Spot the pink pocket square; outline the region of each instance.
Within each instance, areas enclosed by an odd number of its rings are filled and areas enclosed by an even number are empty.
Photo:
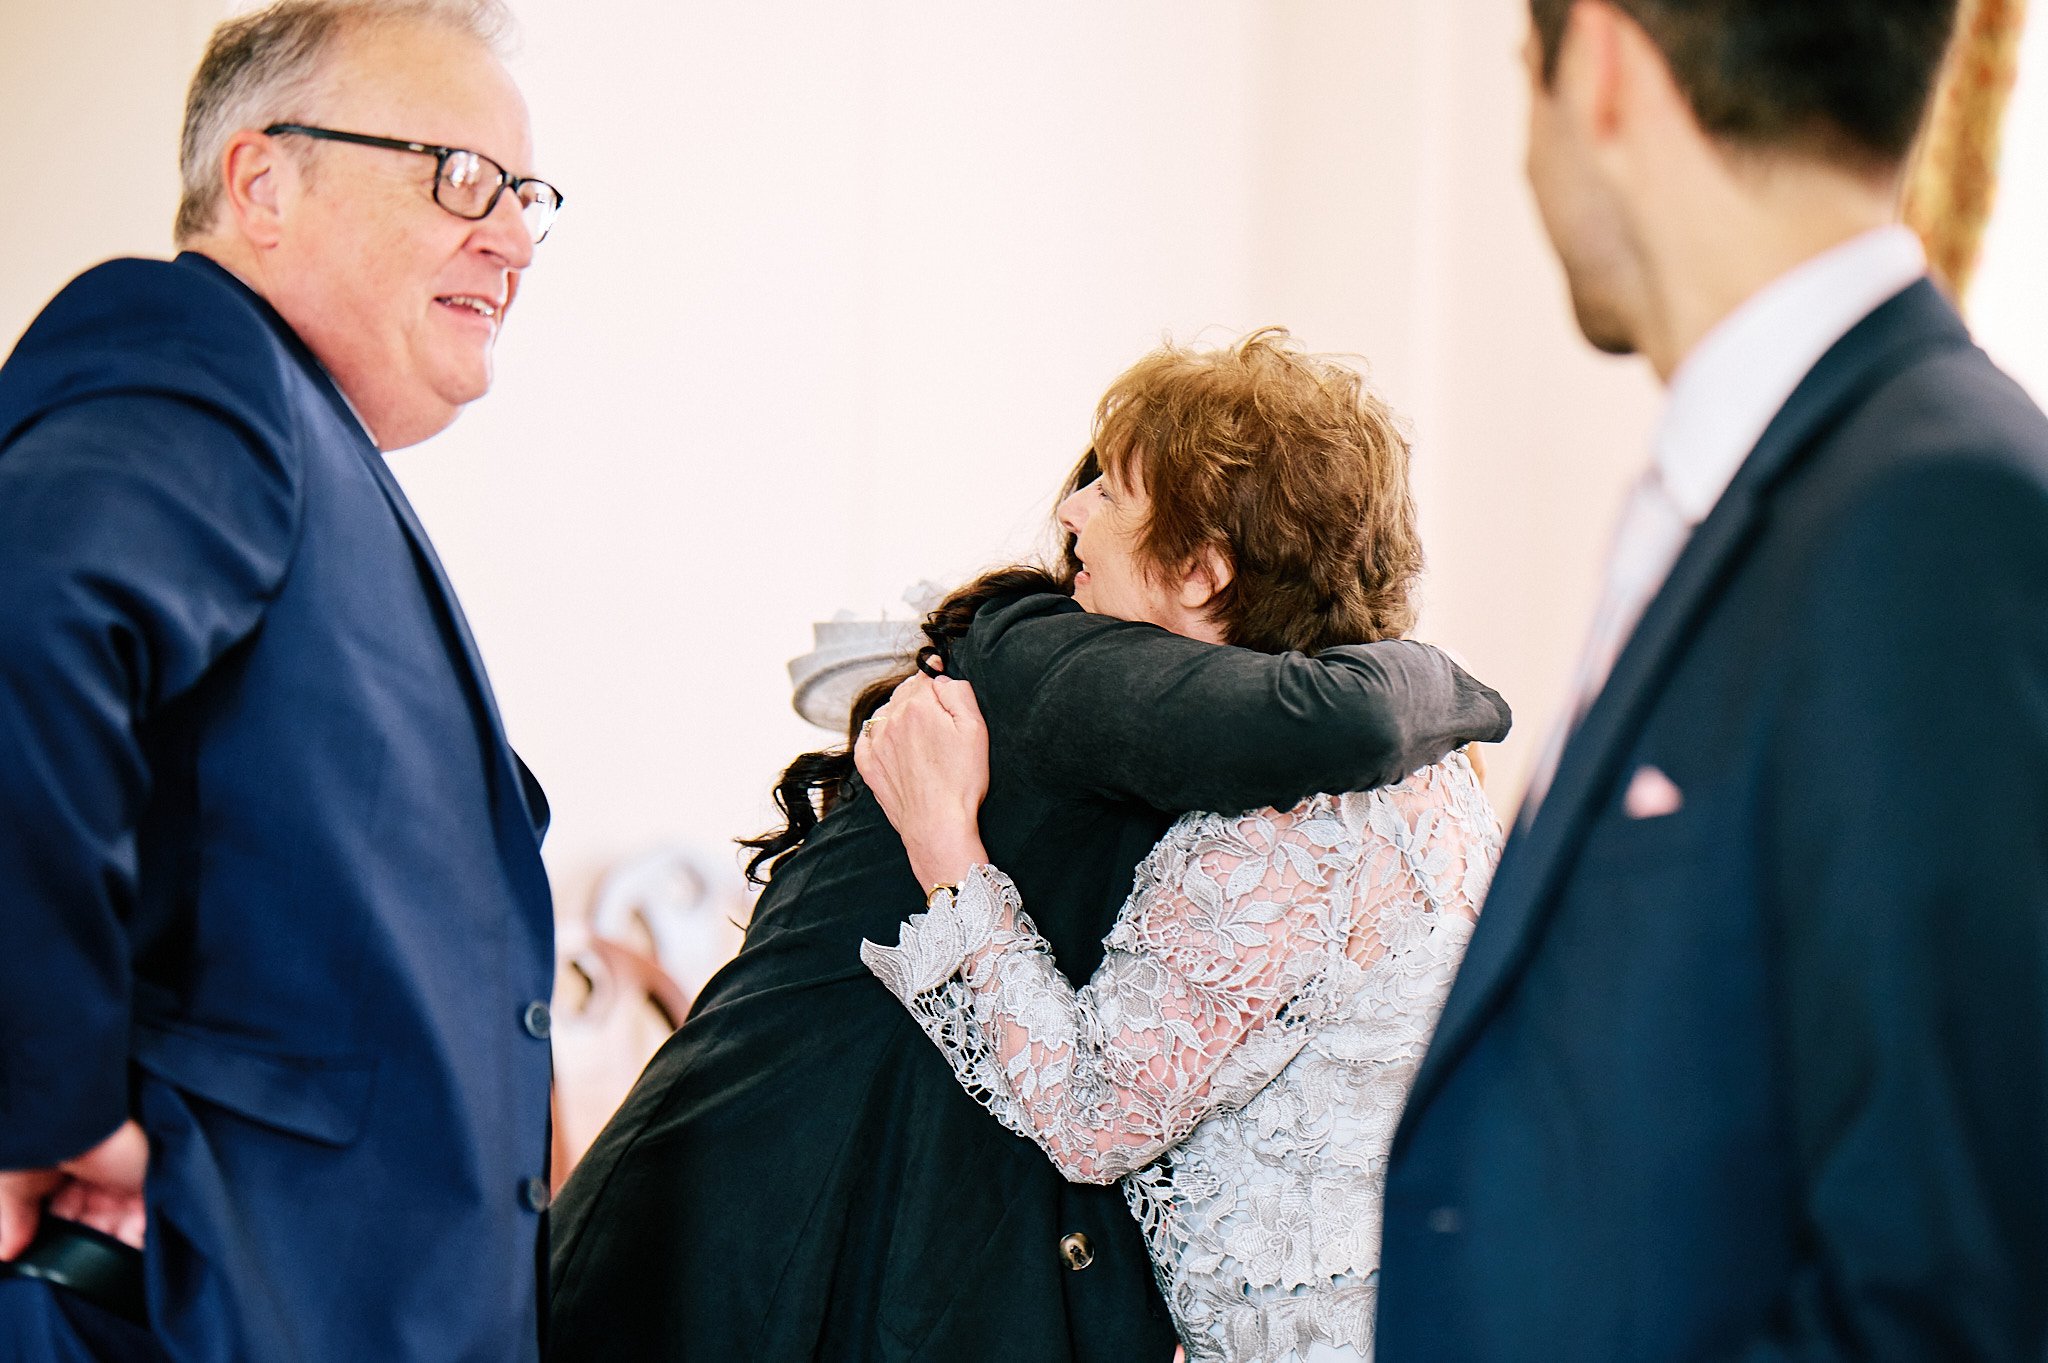
[[[1636,770],[1624,795],[1623,812],[1631,819],[1652,819],[1674,814],[1683,807],[1684,797],[1680,788],[1655,766],[1645,765]]]

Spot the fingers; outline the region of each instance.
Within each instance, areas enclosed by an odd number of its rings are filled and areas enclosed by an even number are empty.
[[[921,673],[913,673],[898,684],[891,693],[890,699],[877,708],[863,724],[856,738],[856,748],[866,742],[875,740],[891,720],[918,706],[920,702],[929,703],[932,689],[936,680]]]
[[[129,1201],[126,1213],[117,1220],[107,1232],[124,1243],[138,1250],[145,1248],[147,1226],[146,1205],[141,1197],[137,1197]]]
[[[12,1261],[32,1242],[41,1219],[43,1204],[65,1179],[55,1169],[0,1173],[0,1261]]]
[[[146,1216],[143,1192],[149,1155],[147,1138],[135,1122],[127,1121],[93,1149],[58,1168],[0,1173],[0,1260],[12,1261],[32,1242],[45,1212],[79,1222],[140,1247],[145,1232]]]
[[[64,1172],[83,1182],[115,1193],[139,1195],[143,1190],[149,1155],[147,1138],[135,1121],[129,1119],[97,1146],[83,1155],[60,1166]]]
[[[875,753],[875,745],[865,724],[853,747],[853,756],[856,769],[865,783],[872,788],[877,784],[878,768],[878,759]]]
[[[90,1187],[70,1179],[63,1184],[49,1200],[44,1210],[49,1215],[73,1221],[86,1222],[89,1210]]]
[[[968,687],[967,683],[946,679],[919,676],[913,679],[919,685],[899,687],[888,706],[888,719],[897,726],[899,732],[917,732],[926,726],[936,724],[950,729],[953,713],[944,698],[953,690]]]
[[[77,1222],[140,1248],[146,1235],[146,1205],[143,1192],[149,1156],[148,1140],[137,1124],[129,1120],[91,1150],[53,1170],[0,1175],[0,1258],[12,1258],[32,1239],[44,1213]]]
[[[11,1201],[0,1205],[0,1261],[12,1261],[25,1249],[34,1238],[40,1219],[40,1207],[38,1203],[23,1201]]]
[[[51,1214],[64,1216],[138,1248],[143,1246],[146,1228],[146,1213],[144,1200],[140,1194],[121,1193],[87,1185],[72,1184],[82,1195],[70,1209],[60,1209],[59,1203],[71,1192],[70,1187],[50,1204]]]
[[[934,679],[920,672],[913,672],[900,683],[892,692],[890,704],[929,689]]]
[[[932,694],[934,698],[950,717],[957,721],[979,724],[983,721],[972,684],[962,680],[942,679],[934,681]]]

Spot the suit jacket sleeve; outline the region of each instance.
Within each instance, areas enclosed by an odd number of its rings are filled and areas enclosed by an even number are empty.
[[[1784,931],[1779,962],[1792,1132],[1809,1243],[1770,1334],[1739,1352],[1745,1361],[2038,1359],[2048,1321],[2041,1283],[2048,1278],[2048,914],[2048,487],[2039,474],[1991,457],[1892,475],[1822,548],[1787,694],[1769,849]]]
[[[1506,702],[1430,646],[1402,640],[1330,649],[1313,658],[1297,653],[1273,655],[1203,643],[1149,625],[1089,614],[1064,597],[1041,595],[984,608],[955,657],[961,673],[973,682],[991,728],[1007,727],[1025,774],[1049,790],[1142,801],[1164,811],[1289,807],[1311,793],[1369,788],[1394,782],[1467,742],[1500,740],[1511,721]]]
[[[131,983],[129,923],[137,901],[140,816],[151,801],[190,801],[196,793],[155,787],[149,755],[153,722],[256,626],[264,604],[282,580],[297,524],[296,489],[283,457],[219,411],[168,395],[132,394],[77,401],[42,416],[0,452],[0,885],[5,945],[0,951],[0,1168],[43,1167],[88,1149],[126,1117]]]

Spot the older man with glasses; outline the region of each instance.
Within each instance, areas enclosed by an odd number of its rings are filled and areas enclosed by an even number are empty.
[[[534,176],[526,106],[492,49],[505,20],[496,0],[289,0],[218,29],[193,81],[184,128],[176,261],[115,260],[73,280],[29,329],[0,373],[0,1171],[0,1342],[5,1359],[516,1360],[538,1357],[536,1253],[547,1196],[551,904],[538,850],[547,805],[507,740],[475,647],[434,551],[382,456],[439,432],[491,385],[493,344],[562,195]]]

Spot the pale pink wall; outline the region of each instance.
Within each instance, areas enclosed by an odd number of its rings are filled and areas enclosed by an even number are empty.
[[[1976,280],[1968,300],[1971,323],[1981,344],[2041,402],[2048,403],[2048,248],[2048,95],[2048,15],[2038,3],[2022,39],[2018,78],[2005,122],[1997,198]]]
[[[0,0],[0,180],[6,183],[6,203],[0,211],[0,345],[8,346],[59,285],[86,265],[118,254],[167,254],[178,190],[177,149],[185,86],[209,30],[225,10],[217,0]]]
[[[1294,0],[1270,9],[1259,144],[1265,150],[1259,284],[1264,316],[1288,320],[1311,345],[1362,354],[1381,390],[1412,420],[1418,491],[1430,564],[1420,633],[1455,649],[1516,706],[1517,731],[1491,759],[1488,788],[1504,811],[1513,806],[1569,678],[1622,487],[1641,465],[1658,395],[1641,365],[1596,357],[1574,330],[1561,281],[1524,188],[1521,166],[1527,88],[1519,56],[1526,10],[1521,0],[1479,0],[1439,5]]]
[[[670,0],[516,0],[541,163],[571,201],[510,322],[496,392],[445,435],[394,460],[445,554],[487,653],[514,738],[548,783],[559,816],[548,859],[569,905],[619,856],[678,837],[715,847],[767,820],[766,783],[792,752],[823,737],[790,714],[783,661],[809,647],[808,623],[843,606],[875,612],[919,577],[954,578],[1031,546],[1102,385],[1162,334],[1220,336],[1279,321],[1315,348],[1356,352],[1413,426],[1431,567],[1423,632],[1456,648],[1516,703],[1519,732],[1493,762],[1496,801],[1511,807],[1574,658],[1619,488],[1644,456],[1657,395],[1638,365],[1595,358],[1578,339],[1521,182],[1521,0],[1062,0],[1024,7],[918,0],[677,4]],[[177,113],[186,79],[223,0],[8,0],[0,6],[0,162],[19,189],[0,254],[0,341],[13,336],[63,278],[109,253],[166,251]],[[2001,248],[1996,230],[1979,302],[2016,360],[2048,334],[2035,240]],[[2012,147],[2038,147],[2046,111],[2024,84]]]

